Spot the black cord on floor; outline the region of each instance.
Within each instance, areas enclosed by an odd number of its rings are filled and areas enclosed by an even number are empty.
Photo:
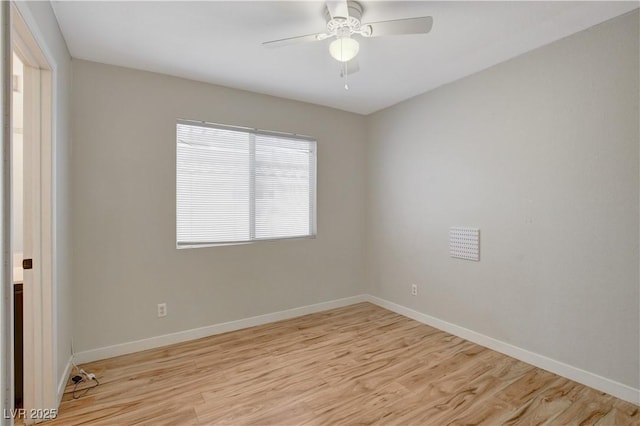
[[[73,380],[74,382],[73,393],[73,399],[77,399],[86,395],[89,391],[90,390],[98,386],[99,382],[96,377],[92,380],[96,382],[93,386],[85,387],[87,388],[77,389],[77,388],[80,383],[84,383],[87,381],[83,378],[80,378],[80,380]]]

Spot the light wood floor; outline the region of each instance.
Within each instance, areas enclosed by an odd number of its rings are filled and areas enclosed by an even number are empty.
[[[359,424],[419,425],[474,424],[498,425],[507,424],[640,425],[639,407],[370,304],[363,303],[329,311],[83,365],[84,369],[96,374],[101,384],[80,399],[73,400],[68,386],[57,419],[44,425],[180,424],[185,425],[222,424],[242,425]]]

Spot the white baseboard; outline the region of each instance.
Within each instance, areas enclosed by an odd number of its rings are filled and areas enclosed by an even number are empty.
[[[76,364],[80,364],[117,356],[141,351],[228,332],[287,319],[367,301],[368,295],[359,295],[300,307],[252,317],[203,327],[144,339],[75,353],[73,359]]]
[[[389,310],[470,341],[559,375],[614,396],[640,406],[640,390],[584,370],[510,344],[454,324],[422,313],[384,299],[368,295],[367,301]]]
[[[62,397],[73,361],[79,364],[164,346],[209,336],[292,318],[367,301],[389,310],[512,357],[635,404],[640,406],[640,390],[584,370],[490,337],[375,296],[365,294],[319,303],[267,314],[149,338],[76,353],[69,361],[58,386],[58,397]]]
[[[59,379],[57,390],[57,403],[56,407],[59,407],[70,375],[72,367],[73,360],[73,356],[70,356],[67,363],[63,375]]]

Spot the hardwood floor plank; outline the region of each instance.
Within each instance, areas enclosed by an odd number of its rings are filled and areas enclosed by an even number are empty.
[[[73,384],[68,384],[58,418],[45,425],[282,425],[377,424],[392,425],[547,424],[640,425],[639,407],[368,303],[362,303],[328,311],[86,364],[82,368],[97,375],[100,385],[77,400],[72,397]]]

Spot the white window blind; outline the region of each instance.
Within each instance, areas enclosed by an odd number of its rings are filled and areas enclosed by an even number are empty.
[[[176,207],[177,248],[236,243],[263,240],[308,237],[315,236],[316,142],[306,137],[204,123],[179,120],[177,124]]]

